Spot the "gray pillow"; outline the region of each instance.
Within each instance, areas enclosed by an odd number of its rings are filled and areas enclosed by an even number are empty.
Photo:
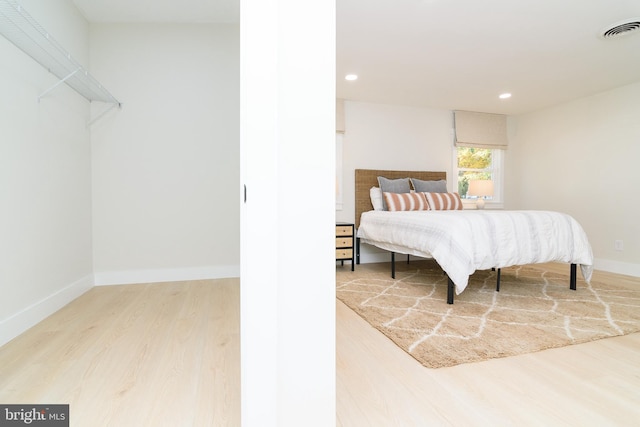
[[[382,176],[378,176],[378,180],[379,186],[382,192],[397,193],[410,193],[411,190],[410,185],[409,178],[395,179],[388,179]],[[386,203],[383,196],[383,206],[385,211],[388,210]]]
[[[413,178],[410,178],[413,187],[416,192],[428,192],[447,193],[446,180],[430,181],[426,181]]]

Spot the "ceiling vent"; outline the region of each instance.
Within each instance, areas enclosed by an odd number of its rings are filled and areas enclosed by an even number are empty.
[[[629,34],[632,32],[637,32],[640,28],[640,19],[635,19],[630,21],[624,21],[616,24],[608,28],[602,32],[601,36],[606,39],[614,38]]]

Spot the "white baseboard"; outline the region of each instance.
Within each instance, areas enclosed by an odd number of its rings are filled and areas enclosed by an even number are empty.
[[[135,270],[118,271],[96,272],[94,282],[96,286],[148,283],[175,281],[198,280],[240,277],[240,265],[233,265],[231,266],[213,266],[175,269]]]
[[[594,259],[594,269],[619,274],[637,277],[640,277],[640,264],[628,263],[610,260],[600,259]]]
[[[0,320],[0,346],[5,344],[63,307],[90,289],[94,286],[92,275],[88,275],[49,296],[38,301],[25,308],[6,319]]]
[[[360,263],[363,264],[373,263],[390,262],[391,258],[390,252],[385,252],[383,253],[361,253],[360,258]],[[405,258],[405,255],[397,254],[396,261],[400,259]],[[418,259],[416,256],[414,259]]]
[[[391,262],[391,252],[387,251],[365,244],[361,244],[360,257],[360,264],[376,263],[387,262]],[[406,255],[402,254],[396,254],[396,263],[402,260],[406,261]],[[411,256],[411,259],[417,260],[420,259],[425,259],[415,256]]]
[[[601,259],[594,259],[594,269],[619,274],[637,277],[640,277],[640,264],[627,263],[623,262]],[[367,248],[368,250],[361,250],[360,261],[362,264],[384,262],[390,262],[390,252],[375,252]],[[396,262],[407,259],[405,255],[396,255]]]

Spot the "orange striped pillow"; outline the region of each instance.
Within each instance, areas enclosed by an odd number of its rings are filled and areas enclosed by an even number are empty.
[[[428,192],[424,194],[427,201],[428,201],[429,209],[434,210],[463,210],[462,200],[457,192],[451,193],[440,193]]]
[[[429,207],[424,193],[396,193],[384,192],[383,195],[389,211],[403,211],[424,210],[428,210]]]

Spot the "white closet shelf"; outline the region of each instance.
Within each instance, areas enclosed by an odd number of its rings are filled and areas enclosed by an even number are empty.
[[[54,85],[40,94],[39,99],[62,83],[65,83],[88,100],[114,104],[120,106],[120,102],[112,95],[97,81],[54,40],[46,30],[31,17],[16,0],[0,0],[0,33],[7,39],[41,65],[60,80]]]

